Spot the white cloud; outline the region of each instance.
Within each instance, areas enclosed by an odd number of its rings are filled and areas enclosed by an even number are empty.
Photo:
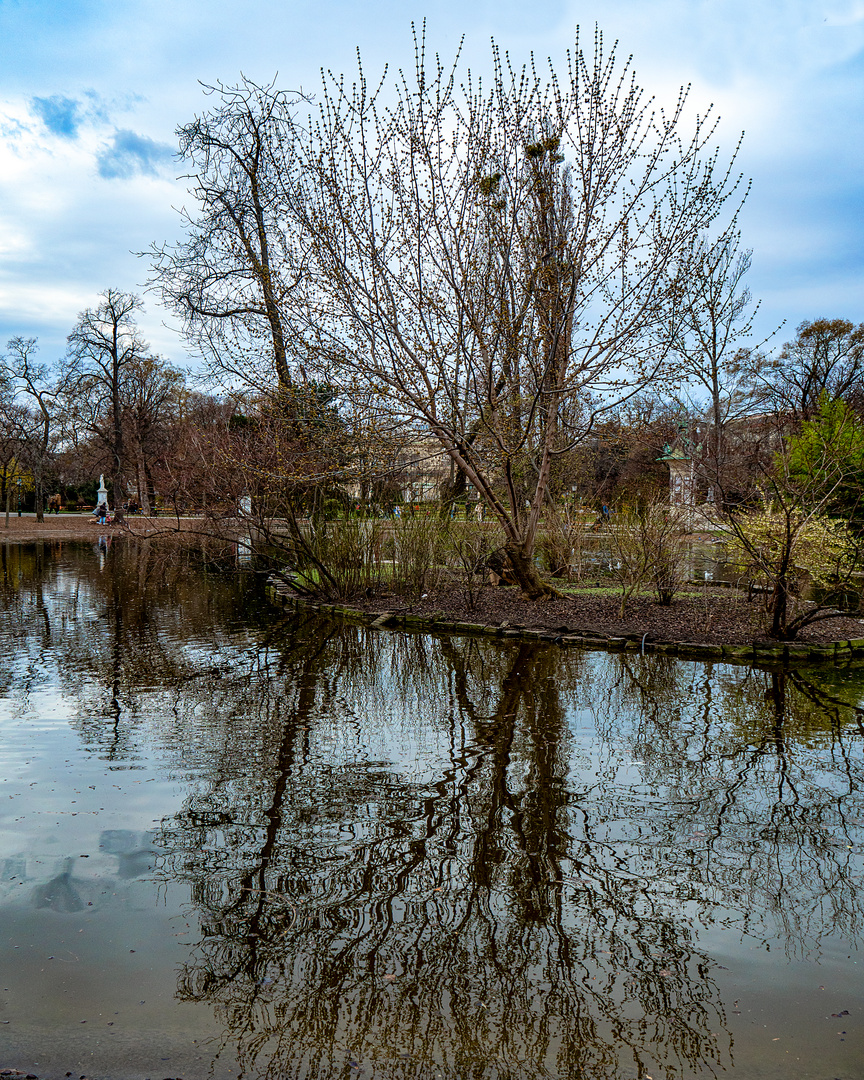
[[[175,212],[170,208],[182,192],[171,169],[159,176],[160,167],[170,158],[173,148],[132,132],[114,131],[91,110],[77,126],[74,139],[65,133],[53,134],[34,121],[27,102],[7,101],[0,108],[0,122],[7,134],[0,144],[0,244],[4,256],[0,269],[0,344],[15,333],[40,336],[45,354],[59,355],[78,312],[95,302],[97,294],[109,285],[138,292],[147,268],[132,252],[146,248],[157,235],[171,235],[176,229]],[[141,324],[156,349],[182,357],[183,350],[177,337],[164,330],[163,313],[152,304]]]
[[[109,285],[132,289],[145,278],[146,267],[130,253],[178,236],[178,219],[170,207],[184,201],[184,185],[172,179],[173,129],[207,107],[197,80],[235,82],[241,71],[264,82],[278,70],[284,87],[316,90],[319,67],[353,71],[355,45],[360,45],[371,78],[389,61],[395,68],[413,63],[409,23],[427,17],[429,46],[448,62],[465,32],[464,60],[473,67],[488,68],[490,33],[521,63],[530,50],[562,58],[579,20],[589,48],[596,19],[609,45],[617,37],[622,58],[632,51],[639,81],[662,102],[672,99],[681,83],[692,82],[691,108],[702,112],[712,101],[722,118],[720,137],[727,153],[745,128],[740,168],[755,181],[745,218],[745,242],[755,248],[752,289],[766,295],[766,308],[795,322],[820,313],[829,280],[840,313],[859,320],[864,225],[861,221],[864,0],[604,0],[544,0],[532,5],[491,0],[469,7],[446,0],[416,5],[386,0],[373,8],[335,0],[297,0],[290,7],[272,0],[250,0],[242,7],[224,0],[133,0],[121,6],[88,0],[69,0],[65,4],[0,5],[0,36],[7,48],[0,86],[0,229],[5,254],[0,273],[0,334],[39,332],[59,348],[78,310]],[[151,303],[143,326],[155,345],[176,357],[181,347],[162,327],[163,315]]]

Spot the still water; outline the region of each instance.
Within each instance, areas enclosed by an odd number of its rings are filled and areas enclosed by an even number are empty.
[[[261,1077],[447,1080],[674,1078],[863,1078],[862,1019],[864,899],[864,671],[853,669],[787,674],[663,657],[566,651],[547,645],[369,631],[314,617],[285,616],[268,607],[255,580],[188,550],[127,543],[0,546],[0,1065],[48,1077]]]

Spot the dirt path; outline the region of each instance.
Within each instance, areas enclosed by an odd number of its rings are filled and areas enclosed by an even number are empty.
[[[15,514],[10,515],[7,528],[4,515],[0,514],[0,542],[15,542],[39,540],[90,539],[106,533],[120,535],[153,535],[158,533],[175,534],[179,531],[193,531],[201,525],[200,519],[182,518],[178,521],[173,517],[150,518],[137,516],[126,519],[121,526],[98,525],[90,513],[46,515],[43,523],[38,523],[34,513],[22,514],[20,518]]]

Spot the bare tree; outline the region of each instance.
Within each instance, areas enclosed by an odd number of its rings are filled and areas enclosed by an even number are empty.
[[[23,409],[12,393],[12,381],[6,372],[0,368],[0,499],[5,511],[5,527],[9,528],[9,522],[12,488],[17,472],[22,449]]]
[[[820,318],[813,321],[804,321],[798,326],[796,339],[786,343],[777,357],[752,356],[749,366],[752,376],[762,388],[775,410],[794,420],[810,420],[818,411],[823,393],[832,399],[847,399],[861,407],[864,396],[864,322],[857,326],[849,320]]]
[[[154,499],[153,465],[154,458],[167,452],[172,433],[172,421],[177,419],[185,382],[182,372],[173,368],[157,357],[143,357],[130,364],[125,373],[121,390],[125,435],[129,459],[134,462],[137,496],[144,514],[149,514]]]
[[[236,470],[226,465],[222,451],[235,407],[235,403],[195,392],[184,392],[181,397],[180,406],[163,435],[170,444],[146,466],[148,486],[152,480],[153,490],[149,492],[150,510],[155,507],[155,490],[159,490],[164,506],[173,506],[176,512],[190,506],[216,510],[219,503],[234,507],[238,494],[242,494],[235,480]]]
[[[705,452],[703,464],[713,484],[726,462],[726,429],[755,408],[762,398],[745,361],[753,351],[748,343],[759,304],[751,307],[751,294],[743,281],[751,266],[752,251],[740,249],[740,232],[733,225],[715,240],[700,240],[679,279],[681,318],[677,328],[675,351],[685,377],[695,389],[697,402],[704,406],[707,397],[708,430],[703,446]]]
[[[69,336],[67,356],[63,366],[63,396],[67,413],[92,434],[110,455],[114,505],[121,503],[127,465],[127,444],[124,428],[124,382],[147,355],[148,347],[136,325],[135,316],[142,306],[139,296],[109,288],[101,296],[101,301],[96,308],[89,308],[79,314],[78,321]]]
[[[13,399],[18,399],[19,407],[8,411],[5,419],[13,425],[12,432],[18,443],[17,457],[20,464],[26,463],[32,475],[34,484],[36,520],[40,523],[44,521],[44,484],[50,460],[56,415],[57,388],[51,379],[49,368],[35,359],[38,348],[38,339],[15,336],[7,342],[7,354],[0,358],[0,376],[10,389]],[[21,398],[29,403],[21,407]]]
[[[305,143],[304,191],[285,191],[308,245],[306,277],[290,297],[291,334],[305,354],[324,365],[358,410],[365,408],[396,429],[431,433],[485,500],[503,528],[506,554],[525,595],[538,599],[553,591],[539,576],[532,556],[553,460],[584,440],[602,418],[664,373],[671,345],[679,273],[704,231],[715,223],[737,182],[709,148],[715,122],[698,117],[690,134],[684,134],[685,91],[669,115],[646,101],[629,65],[606,53],[599,34],[591,57],[577,43],[564,74],[540,75],[533,63],[519,70],[493,45],[494,77],[488,90],[473,75],[426,62],[424,41],[417,41],[415,77],[399,76],[392,108],[366,81],[362,68],[351,89],[342,76],[326,80],[319,113]]]
[[[282,390],[292,384],[283,308],[299,274],[299,258],[291,235],[287,232],[282,193],[294,166],[293,108],[301,96],[276,90],[272,84],[262,87],[245,78],[236,86],[204,86],[205,92],[217,100],[214,108],[177,129],[180,161],[190,167],[191,192],[197,207],[179,211],[187,236],[181,243],[152,248],[153,287],[164,303],[181,317],[186,338],[221,376],[245,383],[257,380],[260,386],[270,387],[274,373]],[[267,340],[265,371],[259,363],[260,341]]]

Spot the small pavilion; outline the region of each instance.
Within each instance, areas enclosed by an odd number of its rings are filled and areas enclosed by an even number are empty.
[[[667,444],[662,455],[655,460],[665,463],[669,469],[669,495],[670,505],[691,508],[695,505],[694,461],[692,457],[679,447],[672,448]]]

